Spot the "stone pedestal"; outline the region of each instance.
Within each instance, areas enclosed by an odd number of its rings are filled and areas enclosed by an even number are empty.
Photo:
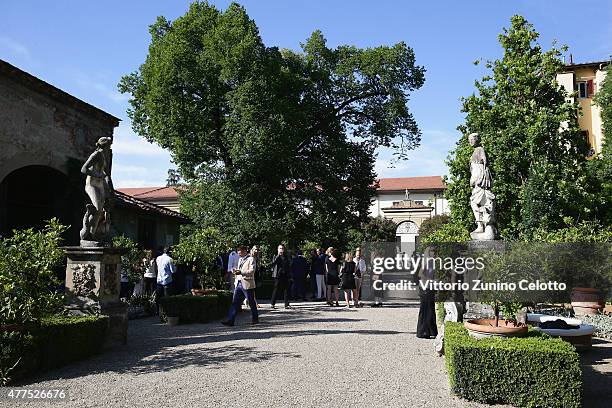
[[[126,306],[119,300],[120,288],[120,272],[121,250],[115,248],[101,247],[64,247],[67,256],[66,279],[66,293],[71,303],[68,309],[75,314],[85,314],[91,311],[98,311],[109,316],[109,330],[107,336],[106,346],[110,346],[127,343],[127,325],[128,319]]]

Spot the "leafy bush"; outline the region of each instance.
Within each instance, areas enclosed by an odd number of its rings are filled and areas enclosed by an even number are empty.
[[[0,350],[0,385],[4,385],[17,379],[85,358],[102,351],[108,324],[108,317],[103,315],[89,316],[73,316],[69,317],[56,315],[44,318],[27,332],[0,332],[0,339],[2,346]]]
[[[532,329],[525,338],[499,338],[477,339],[470,337],[461,323],[445,322],[445,359],[452,392],[466,399],[486,403],[503,403],[517,406],[542,407],[577,408],[581,406],[581,390],[582,382],[579,355],[572,345],[560,339],[555,339]]]
[[[580,317],[584,323],[594,325],[595,329],[594,335],[598,337],[607,339],[612,341],[612,316],[601,314],[595,315],[586,315]]]
[[[452,243],[459,243],[469,241],[471,238],[467,229],[461,223],[450,221],[452,222],[444,223],[424,237],[420,237],[420,243],[423,248],[433,244]]]
[[[0,308],[0,324],[33,322],[60,310],[63,302],[63,295],[53,289],[60,284],[55,274],[55,269],[60,265],[64,258],[64,253],[59,247],[62,240],[62,234],[67,228],[59,223],[57,219],[52,219],[43,230],[37,231],[32,229],[20,230],[15,230],[12,237],[0,239],[0,298],[2,302]]]
[[[419,236],[420,240],[427,240],[430,234],[431,234],[438,230],[443,226],[450,222],[450,215],[440,214],[442,215],[436,215],[423,221],[419,229]]]
[[[113,247],[125,250],[121,257],[121,267],[122,271],[127,277],[129,282],[136,283],[142,279],[146,266],[143,261],[146,256],[145,251],[140,248],[136,242],[126,236],[120,235],[122,236],[115,236],[112,241]]]
[[[160,300],[160,318],[162,322],[166,321],[168,316],[179,317],[179,323],[183,324],[188,323],[205,323],[223,317],[227,312],[232,300],[232,294],[228,291],[219,291],[216,295],[194,296],[190,294],[165,297]]]
[[[173,256],[177,262],[187,265],[191,267],[195,266],[199,272],[202,288],[210,287],[221,288],[224,284],[223,273],[217,269],[216,262],[217,256],[225,251],[229,245],[218,229],[211,227],[193,230],[189,235],[181,237],[181,241],[173,249]]]

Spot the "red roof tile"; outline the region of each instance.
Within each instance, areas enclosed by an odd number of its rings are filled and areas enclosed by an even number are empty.
[[[153,187],[131,188],[122,188],[116,189],[123,193],[142,200],[170,200],[178,198],[178,194],[175,187],[168,187],[165,186],[161,187]]]
[[[382,178],[378,180],[379,185],[378,190],[381,191],[394,191],[415,190],[445,190],[446,187],[441,176],[423,176],[419,177],[389,178]]]

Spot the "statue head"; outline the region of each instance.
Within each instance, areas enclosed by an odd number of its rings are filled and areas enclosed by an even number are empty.
[[[100,137],[96,143],[96,147],[104,149],[107,148],[109,148],[112,143],[112,139],[109,137]]]
[[[468,135],[468,140],[471,146],[478,146],[480,142],[480,137],[478,133],[472,133]]]

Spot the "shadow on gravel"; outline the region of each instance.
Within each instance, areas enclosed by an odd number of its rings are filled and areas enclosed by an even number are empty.
[[[583,369],[583,406],[591,408],[609,408],[612,400],[612,342],[599,339],[593,339],[593,345],[591,349],[580,352],[582,371]]]

